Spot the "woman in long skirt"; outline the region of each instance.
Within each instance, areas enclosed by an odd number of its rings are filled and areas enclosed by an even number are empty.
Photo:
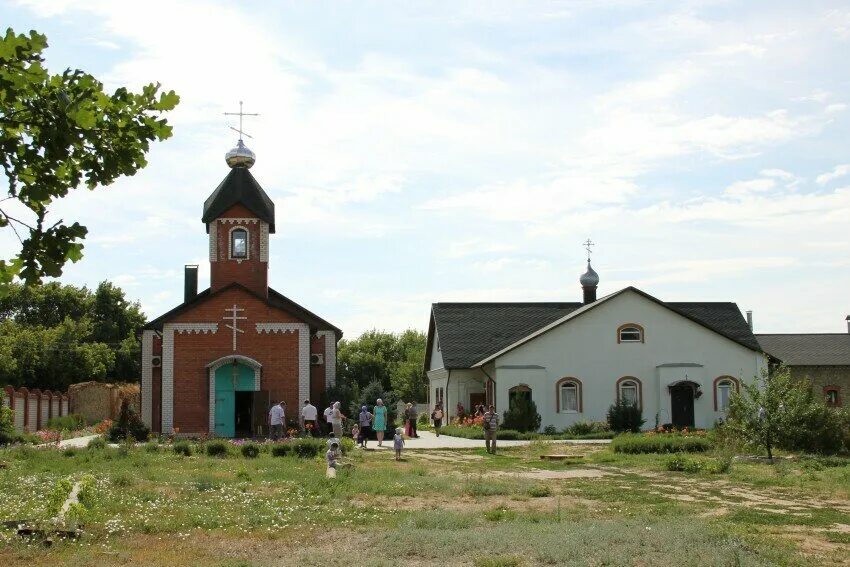
[[[382,446],[383,441],[387,424],[386,419],[387,413],[387,409],[384,405],[382,399],[377,399],[374,411],[374,421],[373,425],[378,441],[378,446]]]

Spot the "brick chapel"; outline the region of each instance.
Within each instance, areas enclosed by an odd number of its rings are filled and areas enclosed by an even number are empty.
[[[336,350],[341,330],[268,286],[269,236],[275,233],[275,205],[249,171],[256,158],[240,139],[237,146],[225,155],[230,172],[204,203],[202,220],[209,238],[210,287],[198,293],[198,266],[185,266],[184,303],[147,323],[142,332],[141,416],[154,433],[189,435],[206,434],[223,437],[245,437],[264,433],[270,404],[285,400],[289,409],[287,418],[296,416],[305,399],[318,400],[335,381]]]

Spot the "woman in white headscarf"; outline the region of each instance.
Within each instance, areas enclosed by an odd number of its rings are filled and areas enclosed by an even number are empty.
[[[337,439],[342,439],[342,421],[346,419],[342,413],[340,409],[340,402],[335,402],[333,406],[332,419],[332,423],[334,435]]]

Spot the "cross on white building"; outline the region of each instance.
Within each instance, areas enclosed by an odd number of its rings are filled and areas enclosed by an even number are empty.
[[[233,351],[237,351],[237,333],[244,333],[244,329],[239,329],[237,325],[238,320],[243,320],[247,319],[247,316],[239,316],[238,313],[244,311],[244,308],[238,308],[235,303],[232,308],[228,308],[224,310],[231,314],[223,317],[224,320],[232,322],[226,325],[227,328],[232,329],[233,333]]]

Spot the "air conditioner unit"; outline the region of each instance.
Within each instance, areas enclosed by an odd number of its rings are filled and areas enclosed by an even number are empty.
[[[157,368],[161,367],[162,363],[161,357],[159,356],[153,356],[151,360],[152,367]]]
[[[322,354],[311,354],[310,360],[312,365],[323,365],[324,363],[324,355]]]

